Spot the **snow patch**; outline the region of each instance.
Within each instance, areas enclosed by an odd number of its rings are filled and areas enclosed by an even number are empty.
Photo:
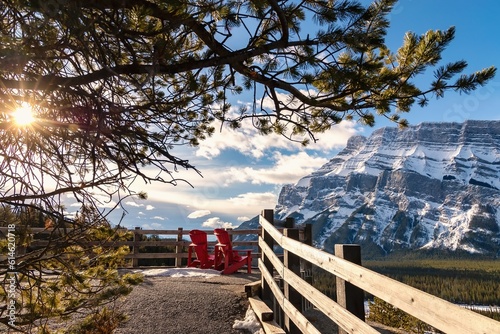
[[[149,277],[201,277],[210,278],[220,276],[222,272],[211,269],[187,268],[155,268],[153,269],[141,269],[132,271],[135,273],[142,273],[144,276]]]
[[[253,308],[249,307],[246,313],[244,320],[236,320],[233,325],[233,329],[236,329],[245,330],[253,334],[265,334],[264,330],[263,330],[259,321],[255,313],[252,309]]]

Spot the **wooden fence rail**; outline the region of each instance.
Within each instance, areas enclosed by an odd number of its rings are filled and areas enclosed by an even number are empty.
[[[364,311],[362,320],[343,306],[329,298],[300,277],[293,268],[297,265],[278,258],[273,250],[276,245],[280,247],[286,252],[293,253],[298,257],[331,273],[339,279],[385,301],[441,331],[452,334],[483,334],[500,333],[500,322],[491,319],[389,278],[339,257],[323,251],[287,236],[286,229],[283,234],[273,226],[273,210],[264,210],[260,218],[262,234],[259,238],[259,246],[263,255],[258,264],[262,274],[262,298],[270,303],[272,299],[279,304],[281,310],[293,325],[289,323],[284,325],[289,333],[321,333],[302,314],[302,310],[297,305],[277,284],[277,277],[300,294],[339,326],[340,332],[344,331],[348,333],[379,333],[364,321]],[[343,298],[337,296],[337,300],[350,299],[350,295]]]

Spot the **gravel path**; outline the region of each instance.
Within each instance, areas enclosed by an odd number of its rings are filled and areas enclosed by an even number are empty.
[[[252,274],[240,272],[230,275],[221,275],[205,277],[186,276],[182,277],[156,276],[146,276],[143,283],[135,287],[129,295],[119,300],[118,309],[126,314],[127,320],[113,334],[242,334],[249,334],[249,331],[233,329],[233,324],[238,320],[243,320],[248,309],[248,302],[244,288],[245,284],[260,280],[260,271]],[[325,334],[337,334],[337,326],[318,310],[310,310],[305,312],[306,316],[318,330]],[[370,323],[381,333],[388,334],[405,333],[376,324]],[[55,322],[53,329],[63,330],[75,323],[75,319],[67,321]],[[0,325],[0,334],[6,329]]]
[[[237,273],[237,274],[207,278],[197,277],[145,277],[144,282],[133,290],[131,294],[124,298],[121,302],[119,308],[127,314],[128,320],[114,332],[118,334],[161,334],[165,333],[172,334],[220,334],[245,333],[232,327],[235,320],[243,320],[248,307],[248,303],[243,285],[260,279],[260,274],[255,274]]]

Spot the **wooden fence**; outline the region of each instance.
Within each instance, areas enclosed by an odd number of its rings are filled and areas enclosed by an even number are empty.
[[[173,259],[171,267],[181,267],[186,265],[188,256],[187,248],[191,242],[189,236],[190,230],[186,230],[182,228],[175,230],[147,230],[137,227],[134,229],[123,229],[123,233],[127,231],[133,233],[133,239],[128,241],[114,241],[110,244],[117,247],[122,246],[128,246],[132,249],[126,258],[131,260],[129,264],[133,267],[139,267],[139,259]],[[43,239],[43,235],[49,235],[54,233],[54,229],[38,228],[28,228],[27,231],[33,239],[30,243],[30,247],[44,247],[49,241]],[[227,230],[232,238],[237,235],[260,235],[261,229],[239,230],[231,230]],[[247,248],[251,247],[257,250],[258,241],[239,241],[235,240],[232,245],[237,249],[244,246]],[[172,252],[144,252],[140,250],[145,247],[168,247],[175,250]],[[23,255],[25,248],[19,245],[16,250],[17,255]],[[152,235],[160,237],[159,240],[143,240],[145,236],[150,236]],[[0,234],[6,235],[7,231],[7,227],[0,227]],[[60,229],[59,233],[67,233],[72,229]],[[214,234],[214,230],[204,230],[209,236]],[[209,241],[209,247],[215,245],[215,237],[213,241]],[[252,256],[256,258],[261,254],[256,251]],[[0,254],[0,261],[6,258],[5,254]]]
[[[282,233],[273,226],[273,210],[264,210],[259,218],[262,232],[258,243],[262,253],[258,266],[262,273],[261,288],[262,299],[272,306],[273,303],[279,305],[280,312],[284,313],[284,320],[281,326],[286,328],[288,333],[321,333],[302,313],[301,307],[304,303],[300,300],[304,298],[339,326],[339,333],[380,333],[364,321],[364,306],[359,307],[363,302],[364,291],[383,300],[445,333],[456,334],[487,334],[500,333],[500,323],[491,319],[384,276],[360,266],[343,257],[358,257],[350,255],[351,245],[336,245],[337,256],[317,249],[298,240],[298,234],[292,229],[285,229]],[[300,261],[320,267],[337,277],[337,302],[326,296],[300,277]],[[278,246],[284,250],[283,262],[273,251]],[[283,288],[279,287],[278,281],[283,281]]]
[[[190,243],[188,233],[189,235],[189,230],[184,230],[183,228],[179,228],[176,230],[143,230],[139,228],[130,231],[134,233],[133,241],[129,242],[122,242],[120,244],[132,246],[131,253],[126,257],[132,259],[132,267],[137,267],[140,259],[175,259],[174,267],[181,267],[187,262],[188,254],[186,250]],[[151,247],[166,246],[175,247],[175,251],[172,253],[152,253],[140,252],[140,248],[147,246]],[[232,239],[235,235],[259,235],[261,231],[259,229],[255,230],[231,230],[228,231]],[[170,241],[167,236],[166,240],[155,241],[147,241],[141,240],[142,235],[172,236]],[[258,241],[234,241],[232,245],[236,248],[243,246],[256,247],[258,245]],[[214,230],[204,230],[209,236],[214,234]],[[209,247],[214,246],[216,240],[208,242]],[[258,256],[261,254],[256,252],[255,255]]]
[[[280,325],[289,333],[321,333],[303,314],[303,305],[312,305],[338,325],[340,333],[380,333],[364,321],[364,291],[381,299],[443,332],[453,334],[500,334],[500,323],[379,274],[356,264],[360,257],[360,252],[352,245],[335,245],[336,256],[310,246],[310,233],[291,228],[294,223],[290,220],[285,221],[285,228],[276,228],[273,224],[274,211],[265,209],[260,216],[261,230],[229,230],[230,235],[258,235],[258,241],[234,241],[233,246],[258,247],[259,251],[253,254],[257,261],[262,277],[259,287],[262,300],[284,315]],[[184,266],[188,257],[187,248],[190,243],[188,235],[189,231],[182,228],[175,230],[144,230],[136,228],[128,231],[133,233],[133,240],[112,242],[114,246],[126,245],[131,247],[131,252],[127,257],[132,260],[131,266],[138,266],[139,259],[174,259],[174,267]],[[323,294],[302,277],[303,269],[313,265],[319,267],[336,276],[337,286],[337,302]],[[152,253],[140,252],[141,247],[157,247],[167,246],[175,248],[173,253]],[[51,233],[53,231],[42,228],[30,228],[29,232],[35,234]],[[144,235],[155,235],[164,237],[159,240],[142,240]],[[278,329],[269,324],[267,333],[279,333]],[[35,240],[32,245],[43,246],[44,240]],[[277,247],[283,252],[280,257],[276,251]],[[8,228],[0,228],[0,232],[6,233]],[[270,319],[268,314],[264,320],[260,314],[261,321]],[[205,230],[210,236],[214,230]],[[215,239],[208,244],[215,244]],[[281,286],[276,282],[283,282]]]

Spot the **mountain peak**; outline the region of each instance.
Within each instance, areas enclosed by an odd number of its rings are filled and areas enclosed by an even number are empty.
[[[461,123],[423,123],[403,129],[387,127],[375,130],[370,137],[354,136],[349,139],[345,148],[318,170],[303,178],[296,184],[283,187],[276,210],[279,219],[292,215],[300,223],[312,223],[317,247],[331,248],[334,243],[360,243],[381,254],[401,249],[442,248],[476,253],[497,254],[500,250],[499,244],[500,238],[500,175],[500,121],[471,121]]]

